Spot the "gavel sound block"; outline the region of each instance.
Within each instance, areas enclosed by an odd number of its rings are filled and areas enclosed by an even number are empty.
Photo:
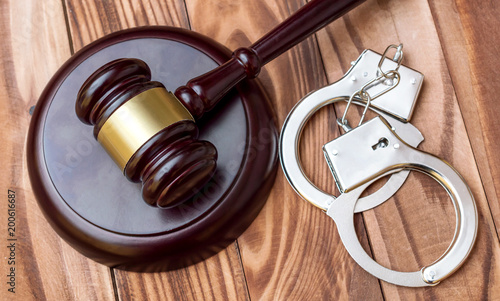
[[[33,116],[29,136],[29,161],[32,186],[40,206],[55,230],[74,247],[85,255],[109,266],[138,271],[154,271],[178,268],[204,259],[233,241],[250,224],[264,204],[274,180],[277,164],[277,131],[269,101],[258,82],[250,80],[243,82],[223,99],[224,105],[213,110],[198,122],[200,140],[210,141],[218,150],[217,168],[213,177],[192,199],[170,209],[159,209],[146,204],[141,197],[141,185],[129,182],[92,134],[93,128],[82,123],[75,113],[75,99],[81,86],[90,75],[101,66],[118,58],[131,57],[142,60],[150,66],[153,80],[161,82],[170,90],[183,85],[190,79],[206,72],[227,61],[232,53],[222,46],[194,32],[176,28],[150,27],[130,30],[109,36],[90,45],[69,60],[53,78],[40,98]]]
[[[235,54],[211,39],[187,30],[168,27],[146,27],[117,32],[98,40],[79,51],[55,74],[40,97],[33,115],[28,135],[27,160],[32,187],[41,209],[57,233],[81,253],[108,266],[137,271],[159,271],[179,268],[202,260],[218,252],[237,238],[254,219],[262,207],[272,186],[277,166],[277,130],[269,100],[257,81],[250,79],[258,74],[258,68],[358,4],[363,0],[314,0],[254,44],[251,50],[237,50]],[[155,149],[146,144],[146,159],[134,161],[135,152],[128,163],[121,160],[119,156],[113,158],[123,169],[117,168],[111,158],[93,137],[92,130],[98,136],[105,125],[103,116],[109,117],[115,110],[106,110],[106,106],[123,105],[119,97],[107,97],[117,91],[133,91],[131,98],[145,91],[157,91],[162,85],[169,91],[177,91],[176,95],[196,121],[200,137],[189,120],[168,126],[167,142],[173,136],[177,142]],[[105,64],[123,58],[140,59],[134,68],[139,68],[120,80],[115,78],[91,91],[96,98],[85,98],[86,79]],[[169,161],[177,156],[181,168],[192,176],[178,181],[162,181],[164,173],[156,173],[156,166],[165,166],[164,153]],[[75,115],[75,99],[83,85],[83,106],[77,106]],[[189,154],[204,162],[199,169]],[[143,185],[127,181],[122,173],[132,180],[142,179]],[[173,191],[176,197],[163,199],[162,195]],[[119,127],[131,127],[124,117]],[[151,206],[142,201],[141,187],[146,190],[144,198]],[[186,154],[177,150],[192,147]],[[95,125],[94,130],[80,121]],[[156,175],[161,175],[151,182],[147,182]],[[129,85],[140,84],[136,90]],[[189,139],[177,139],[179,135]],[[193,182],[194,186],[182,186]]]

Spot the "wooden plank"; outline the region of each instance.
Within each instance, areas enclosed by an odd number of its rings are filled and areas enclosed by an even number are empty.
[[[369,299],[374,300],[382,298],[378,281],[365,273],[355,264],[347,259],[348,255],[342,247],[332,221],[319,210],[298,197],[286,181],[280,171],[271,194],[264,209],[251,226],[238,240],[251,299],[306,300]],[[211,37],[233,50],[242,46],[248,46],[303,5],[306,1],[236,1],[216,0],[210,1],[187,1],[187,7],[192,29]],[[311,38],[296,47],[267,65],[262,71],[259,77],[274,104],[280,126],[295,103],[305,94],[326,84],[326,79],[315,39]],[[337,134],[336,125],[331,133],[331,128],[319,127],[306,130],[303,145],[311,145],[310,140],[317,136],[327,140]],[[316,178],[315,166],[323,164],[323,160],[307,156],[311,153],[306,151],[304,155],[306,169]],[[315,121],[331,125],[335,118],[325,109]],[[321,172],[319,185],[333,187],[334,184],[329,172]],[[364,244],[368,248],[361,219],[356,220]]]
[[[371,0],[318,35],[319,52],[314,39],[310,39],[266,67],[260,77],[276,106],[279,125],[296,101],[308,92],[338,79],[363,49],[370,48],[381,52],[389,43],[405,42],[405,64],[423,72],[426,79],[413,122],[427,138],[420,148],[446,159],[463,174],[475,195],[480,215],[478,240],[470,258],[457,273],[436,287],[423,289],[409,289],[382,283],[384,297],[388,299],[499,299],[499,243],[493,220],[499,226],[498,177],[498,160],[495,156],[497,131],[495,115],[499,106],[495,105],[491,87],[482,81],[496,75],[495,46],[495,28],[497,7],[487,7],[486,11],[460,0],[449,2],[423,0],[391,2]],[[193,267],[168,273],[142,274],[115,271],[119,298],[124,299],[238,299],[256,298],[263,299],[382,299],[378,282],[355,264],[342,247],[333,223],[317,209],[298,198],[280,173],[264,211],[239,240],[244,270],[241,268],[236,245]],[[42,217],[31,194],[22,157],[25,135],[29,117],[26,113],[55,69],[70,55],[59,1],[30,4],[5,0],[0,5],[2,15],[0,33],[3,43],[1,47],[0,84],[9,92],[1,97],[0,115],[6,122],[7,141],[1,145],[5,184],[3,190],[15,188],[18,197],[20,260],[18,287],[20,300],[39,299],[113,299],[109,269],[85,259],[59,239]],[[415,270],[437,258],[446,248],[453,235],[454,211],[444,191],[435,182],[421,175],[412,175],[405,187],[391,201],[355,220],[365,249],[370,249],[364,227],[365,222],[375,258],[385,266],[406,271]],[[233,49],[242,45],[248,45],[304,3],[297,1],[187,1],[192,28],[212,37]],[[138,3],[127,1],[103,2],[69,1],[67,5],[73,45],[76,50],[104,34],[126,27],[158,23],[188,27],[183,1],[165,1]],[[336,112],[342,112],[342,107],[322,109],[311,121],[304,135],[302,147],[305,170],[317,185],[334,193],[334,183],[320,153],[320,145],[339,134],[334,122]],[[35,52],[45,59],[36,60]],[[245,275],[248,282],[248,294],[245,285]]]
[[[60,239],[47,222],[39,209],[31,190],[25,162],[25,140],[30,119],[29,110],[35,103],[45,85],[58,68],[70,55],[70,51],[62,3],[58,0],[43,1],[0,1],[0,86],[3,91],[0,95],[0,116],[3,126],[2,142],[0,148],[2,202],[0,202],[0,210],[2,214],[2,247],[0,253],[0,269],[2,276],[0,291],[0,300],[114,300],[110,270],[82,256]],[[8,190],[15,191],[15,232],[7,230],[8,216]],[[15,293],[8,292],[10,268],[15,268]],[[15,244],[15,249],[6,248],[10,243]]]
[[[73,46],[76,51],[91,42],[107,34],[123,29],[141,26],[154,25],[165,25],[188,28],[189,22],[185,10],[184,2],[180,0],[154,1],[127,1],[123,0],[107,1],[81,1],[65,0],[66,4]]]
[[[500,112],[500,106],[496,100],[496,83],[493,79],[497,77],[500,64],[496,53],[500,34],[497,29],[500,24],[497,16],[500,11],[500,4],[494,1],[477,5],[464,1],[429,1],[438,30],[439,37],[443,46],[444,55],[456,93],[464,119],[488,201],[498,233],[500,233],[500,159],[497,153],[500,146],[500,133],[498,119]]]
[[[225,250],[201,263],[187,268],[169,272],[159,273],[135,273],[119,270],[114,270],[119,299],[126,300],[133,298],[156,300],[216,299],[241,300],[248,299],[247,290],[236,244],[232,244]],[[115,31],[131,27],[150,25],[165,25],[189,28],[189,24],[185,9],[184,2],[179,0],[165,1],[149,1],[145,2],[133,1],[90,1],[68,0],[67,6],[73,43],[76,51],[85,45],[100,37]]]
[[[224,250],[212,257],[193,266],[186,268],[164,273],[134,273],[115,270],[116,276],[116,281],[120,300],[148,300],[152,301],[156,300],[160,301],[167,300],[249,300],[248,293],[246,287],[245,278],[239,257],[237,244],[235,243]]]
[[[498,298],[499,288],[498,278],[500,249],[482,183],[476,165],[474,155],[465,126],[463,113],[460,109],[452,82],[429,6],[426,1],[404,1],[394,2],[369,1],[318,35],[323,60],[327,69],[329,81],[336,81],[347,69],[350,63],[363,49],[368,48],[381,52],[390,44],[401,42],[405,45],[405,64],[422,72],[426,78],[412,122],[423,134],[426,140],[419,148],[436,155],[451,163],[465,178],[475,196],[479,214],[479,230],[476,244],[471,255],[462,268],[436,287],[417,289],[399,287],[382,282],[383,295],[388,299],[476,300],[490,298]],[[429,178],[422,175],[412,175],[405,185],[392,199],[376,209],[363,213],[366,223],[375,258],[384,266],[403,271],[417,270],[431,263],[445,251],[453,236],[454,226],[454,209],[445,191]],[[338,64],[342,65],[342,71],[334,67]]]

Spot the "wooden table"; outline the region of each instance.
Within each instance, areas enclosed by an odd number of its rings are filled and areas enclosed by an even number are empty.
[[[349,256],[343,247],[333,222],[325,214],[296,195],[280,171],[266,205],[255,221],[237,241],[219,254],[188,268],[162,273],[143,274],[111,269],[85,258],[59,238],[41,214],[31,190],[25,162],[25,143],[31,108],[51,76],[74,52],[101,36],[124,28],[158,24],[189,28],[211,37],[232,49],[249,45],[304,4],[306,0],[149,0],[145,1],[23,0],[1,0],[0,5],[0,119],[4,128],[0,145],[1,187],[0,217],[2,246],[0,250],[0,300],[178,300],[206,299],[215,300],[345,300],[415,299],[442,300],[500,300],[500,105],[496,90],[499,86],[500,1],[437,0],[370,0],[266,66],[259,77],[274,104],[280,126],[295,103],[309,92],[339,79],[366,47],[381,53],[388,44],[403,42],[405,52],[404,64],[422,72],[426,78],[412,122],[423,134],[426,140],[418,147],[447,160],[464,176],[476,199],[479,216],[479,229],[476,244],[469,259],[456,273],[434,288],[403,288],[379,281],[360,268]],[[430,178],[413,173],[403,187],[390,201],[355,218],[358,234],[366,249],[380,264],[403,271],[416,270],[438,258],[446,249],[452,239],[455,223],[454,209],[445,191]],[[344,111],[342,106],[329,106],[318,113],[305,129],[301,149],[306,172],[319,187],[335,193],[334,182],[323,158],[320,146],[338,135],[335,118]],[[16,251],[15,294],[8,292],[9,257],[7,195],[9,189],[16,192]]]

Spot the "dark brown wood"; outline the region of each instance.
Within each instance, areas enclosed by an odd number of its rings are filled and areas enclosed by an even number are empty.
[[[33,115],[28,140],[28,164],[34,192],[46,217],[58,233],[80,252],[104,264],[124,269],[147,271],[157,271],[176,268],[197,262],[214,254],[235,240],[257,215],[264,203],[272,185],[277,167],[276,143],[277,133],[268,101],[257,82],[247,80],[225,98],[226,105],[212,112],[210,117],[200,122],[200,137],[211,142],[220,149],[219,166],[213,179],[191,200],[172,209],[159,210],[137,202],[138,188],[124,179],[109,158],[91,137],[91,128],[82,124],[74,113],[74,104],[67,100],[75,97],[79,88],[96,67],[123,56],[137,57],[152,66],[158,52],[169,52],[170,58],[154,65],[153,79],[174,85],[212,68],[228,59],[231,53],[222,46],[190,31],[167,27],[147,27],[117,33],[89,45],[72,57],[56,74],[42,95]]]
[[[383,294],[378,280],[367,273],[349,257],[338,236],[334,222],[321,211],[302,199],[291,187],[280,170],[267,203],[255,221],[238,239],[242,262],[251,300],[383,300]],[[235,49],[242,45],[249,45],[306,3],[304,0],[242,1],[236,4],[230,0],[196,0],[187,2],[192,29],[225,43],[228,48]],[[338,69],[337,61],[322,61],[314,35],[263,67],[259,77],[273,102],[280,126],[298,100],[311,91],[325,86],[327,82],[323,63]],[[335,186],[335,182],[325,163],[321,148],[322,144],[336,137],[339,133],[332,106],[315,115],[303,138],[302,146],[309,150],[301,159],[317,176],[314,183],[330,190]],[[359,216],[355,221],[363,246],[369,250],[369,241],[362,220]],[[220,19],[220,15],[224,16],[224,25]]]
[[[180,205],[194,197],[210,181],[216,170],[217,151],[213,144],[207,141],[196,139],[198,131],[193,121],[181,121],[163,129],[142,146],[132,157],[124,172],[131,174],[140,174],[140,178],[143,184],[142,191],[142,197],[148,204],[163,208],[170,208]]]
[[[198,264],[182,269],[159,273],[135,273],[123,270],[113,269],[115,293],[120,300],[128,300],[135,297],[153,300],[196,300],[211,299],[245,300],[247,293],[244,274],[240,262],[238,249],[235,244]],[[116,0],[103,2],[99,0],[66,0],[67,12],[72,45],[77,50],[106,34],[125,28],[148,25],[166,25],[178,27],[189,28],[189,23],[183,0],[138,1]],[[86,291],[88,287],[93,288],[95,281],[87,280],[74,283]],[[106,12],[106,17],[100,17],[101,12]],[[61,292],[67,289],[55,288]],[[41,214],[39,219],[44,220]],[[73,250],[69,245],[67,249]]]
[[[93,136],[97,137],[102,125],[116,109],[124,103],[131,97],[151,88],[160,87],[164,86],[160,83],[151,81],[151,70],[145,62],[137,59],[119,59],[108,63],[96,70],[84,83],[78,92],[76,99],[75,111],[79,119],[83,122],[89,125],[96,125]],[[123,94],[130,95],[129,97],[123,97],[117,98]]]
[[[217,68],[188,82],[186,86],[179,87],[174,94],[182,101],[195,118],[200,118],[207,112],[213,109],[225,93],[244,78],[253,78],[257,76],[264,65],[303,40],[310,35],[352,9],[365,0],[312,0],[248,48],[238,48],[229,61]]]
[[[164,301],[169,300],[173,301],[186,300],[209,300],[250,301],[245,281],[245,276],[241,265],[237,243],[233,243],[224,250],[209,259],[186,268],[160,273],[138,273],[119,270],[115,270],[117,287],[117,294],[120,300],[130,300],[136,297],[140,300]]]
[[[142,198],[150,205],[161,208],[170,208],[181,204],[190,199],[201,189],[205,186],[214,174],[216,169],[217,151],[211,142],[198,140],[199,131],[193,120],[181,120],[164,128],[154,135],[135,152],[124,167],[124,174],[130,181],[142,183]],[[145,62],[137,59],[120,59],[109,62],[97,70],[85,81],[78,93],[76,103],[76,114],[81,121],[87,124],[94,125],[94,135],[97,139],[102,127],[118,108],[139,94],[154,88],[165,89],[164,85],[155,81],[151,81],[151,71]]]
[[[156,0],[140,1],[118,0],[50,0],[44,1],[1,1],[0,85],[2,89],[0,112],[3,127],[1,153],[3,188],[13,188],[18,192],[19,252],[16,295],[0,290],[0,300],[127,300],[131,299],[174,300],[314,300],[494,300],[500,299],[498,230],[500,223],[498,156],[499,126],[494,117],[499,107],[494,94],[498,85],[494,75],[500,61],[495,59],[499,8],[495,1],[468,2],[463,0],[428,1],[424,0],[383,1],[370,0],[317,34],[320,40],[311,38],[268,64],[262,69],[259,78],[275,107],[279,126],[297,100],[312,90],[325,85],[325,69],[330,82],[336,80],[348,69],[353,58],[365,48],[381,51],[390,43],[403,42],[405,46],[405,63],[423,72],[426,77],[413,122],[427,138],[421,148],[445,158],[462,173],[471,187],[481,212],[478,240],[471,257],[453,276],[434,287],[421,289],[402,288],[378,281],[353,262],[339,242],[334,224],[330,226],[322,213],[299,198],[279,171],[271,196],[255,222],[233,245],[209,259],[184,269],[160,273],[136,273],[108,268],[84,257],[67,244],[52,230],[38,207],[30,187],[24,155],[27,128],[30,117],[28,113],[48,80],[72,52],[102,36],[124,28],[156,24],[189,27],[222,43],[231,50],[250,44],[307,2],[303,0],[265,0],[245,1],[223,0]],[[427,177],[412,178],[405,185],[407,190],[379,211],[369,212],[357,220],[358,229],[368,228],[368,235],[361,230],[361,237],[372,249],[376,260],[395,268],[418,268],[420,263],[431,262],[445,250],[453,234],[454,214],[444,191]],[[313,147],[336,137],[335,109],[328,107],[314,116],[301,144],[304,149],[303,164],[314,183],[333,192],[335,185],[320,150]],[[66,25],[62,11],[63,3],[67,7]],[[1,271],[8,268],[7,261],[0,261]],[[6,202],[2,202],[1,211],[7,211]],[[2,258],[7,256],[7,248],[3,248]],[[464,121],[467,131],[458,125]],[[451,80],[444,80],[449,73]]]
[[[257,76],[262,66],[324,26],[342,15],[363,1],[357,0],[345,0],[333,2],[329,0],[312,0],[250,47],[237,49],[233,54],[231,60],[206,74],[189,81],[187,85],[177,89],[174,93],[196,119],[200,119],[204,114],[212,109],[226,93],[244,78],[253,78]],[[174,135],[170,133],[171,128],[179,129],[178,123],[166,128],[153,137],[135,153],[125,167],[125,174],[131,181],[143,183],[143,198],[148,204],[164,208],[169,208],[180,204],[194,196],[213,176],[216,166],[217,152],[211,143],[204,141],[197,142],[197,130],[186,135]],[[97,138],[100,129],[116,109],[136,95],[145,91],[163,85],[150,81],[149,67],[140,61],[122,59],[111,62],[100,68],[87,79],[78,94],[76,107],[79,118],[86,123],[95,124],[94,134]],[[173,160],[180,162],[171,167]]]
[[[0,300],[24,301],[39,300],[114,300],[114,288],[110,269],[83,256],[67,244],[51,229],[38,206],[30,186],[26,164],[26,137],[30,120],[30,110],[50,78],[71,55],[64,16],[65,12],[61,0],[38,2],[9,0],[0,2],[0,84],[0,115],[2,127],[0,150],[0,189],[2,193],[0,204],[2,231],[2,246],[0,250],[0,269],[1,273]],[[9,231],[7,223],[9,205],[8,190],[15,191],[15,232]],[[15,269],[15,287],[9,285],[11,268]],[[6,245],[15,244],[15,259],[11,259],[11,250]]]

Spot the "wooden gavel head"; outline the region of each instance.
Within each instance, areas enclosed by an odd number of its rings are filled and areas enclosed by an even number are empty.
[[[216,167],[217,151],[211,143],[197,140],[198,130],[194,122],[207,112],[213,109],[224,95],[243,79],[256,77],[262,66],[327,24],[347,12],[364,0],[314,0],[307,4],[248,48],[237,49],[230,60],[216,68],[200,76],[190,80],[186,85],[176,89],[175,95],[167,91],[161,83],[151,81],[150,70],[144,62],[134,59],[120,59],[109,63],[97,70],[84,84],[78,94],[76,109],[78,117],[85,123],[94,125],[94,135],[123,170],[127,178],[135,182],[143,181],[142,195],[147,203],[161,207],[172,207],[193,196],[212,176]]]
[[[94,127],[94,135],[121,169],[126,177],[133,182],[142,182],[142,197],[148,204],[162,208],[168,208],[178,205],[191,197],[210,180],[216,169],[217,151],[211,142],[197,140],[199,132],[192,115],[181,102],[160,83],[151,80],[151,72],[146,63],[137,59],[118,59],[101,67],[88,78],[79,91],[76,103],[76,113],[81,121]]]

